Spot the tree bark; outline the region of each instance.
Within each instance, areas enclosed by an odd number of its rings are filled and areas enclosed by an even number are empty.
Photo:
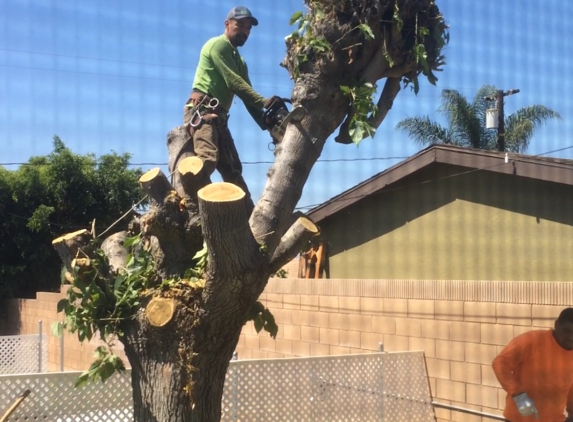
[[[221,416],[221,404],[226,372],[248,312],[260,294],[268,278],[268,270],[264,264],[264,254],[250,231],[247,218],[247,198],[241,189],[230,183],[218,183],[207,186],[198,192],[203,232],[209,255],[205,281],[194,284],[178,284],[166,291],[157,291],[143,301],[134,321],[125,322],[121,339],[132,368],[132,379],[136,421],[217,422]]]
[[[317,226],[312,221],[305,217],[299,217],[291,227],[290,227],[282,238],[280,243],[274,252],[270,264],[270,270],[273,274],[294,258],[299,253],[300,253],[303,247],[312,237],[317,236],[320,232]]]
[[[87,247],[92,237],[90,231],[84,229],[63,235],[53,240],[52,244],[58,253],[68,272],[72,273],[73,271],[72,260],[76,258],[80,252],[83,255],[88,256],[89,252]]]
[[[348,140],[348,129],[354,112],[352,99],[343,93],[365,82],[377,83],[380,79],[387,78],[378,103],[379,113],[365,117],[376,127],[383,121],[400,89],[400,80],[416,78],[423,71],[434,70],[441,62],[440,50],[444,43],[446,25],[433,0],[355,1],[307,1],[310,12],[306,17],[311,38],[323,41],[321,52],[304,35],[289,37],[284,65],[296,82],[292,94],[293,106],[301,105],[308,111],[302,120],[289,123],[278,147],[261,197],[252,213],[245,193],[235,185],[224,183],[211,184],[202,174],[202,163],[194,157],[192,141],[183,125],[173,129],[167,136],[171,182],[159,169],[150,170],[141,177],[140,184],[151,200],[150,211],[130,224],[131,230],[139,230],[153,257],[157,272],[157,283],[141,291],[133,318],[122,321],[120,338],[131,365],[136,422],[218,422],[221,416],[221,403],[226,371],[244,324],[272,273],[293,257],[307,240],[318,233],[318,229],[309,219],[294,217],[293,213],[314,164],[320,156],[326,141],[338,127],[341,131],[340,140]],[[70,272],[73,259],[86,241],[87,231],[54,240],[54,245]],[[121,268],[124,254],[111,252],[122,245],[120,235],[105,244],[114,270]],[[205,243],[207,250],[207,267],[198,269],[193,258]],[[423,41],[427,70],[414,55],[414,50]],[[189,268],[196,274],[201,271],[201,280],[184,279]]]

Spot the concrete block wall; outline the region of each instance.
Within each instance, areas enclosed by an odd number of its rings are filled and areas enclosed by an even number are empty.
[[[61,371],[63,361],[63,371],[87,370],[94,360],[93,356],[96,348],[102,344],[95,336],[90,342],[79,343],[76,334],[63,333],[63,360],[61,359],[62,339],[53,335],[51,331],[52,322],[61,322],[63,318],[62,314],[57,314],[57,304],[59,300],[65,297],[65,288],[60,293],[37,292],[36,299],[14,299],[8,301],[4,320],[0,320],[0,335],[21,335],[38,333],[38,321],[42,320],[43,334],[48,336],[48,372],[54,372]],[[125,358],[121,344],[117,342],[117,352],[128,366],[127,358]]]
[[[439,402],[499,415],[504,407],[505,393],[500,387],[491,367],[492,360],[513,337],[530,330],[550,328],[561,310],[573,301],[573,289],[565,283],[447,282],[380,280],[307,280],[275,279],[269,283],[261,299],[274,315],[279,326],[278,338],[274,341],[264,332],[257,334],[252,323],[248,323],[243,329],[237,350],[239,359],[246,359],[366,353],[378,350],[379,343],[383,343],[385,351],[421,350],[425,353],[432,397]],[[480,421],[483,418],[441,409],[436,409],[438,421]]]
[[[247,359],[367,353],[376,351],[382,342],[386,351],[421,350],[425,352],[431,393],[435,401],[501,415],[505,397],[491,369],[491,361],[513,337],[529,330],[550,328],[561,310],[573,302],[573,283],[557,282],[498,282],[448,281],[296,279],[271,279],[260,299],[271,309],[280,327],[275,341],[263,332],[257,334],[251,322],[244,326],[237,349],[239,359]],[[57,302],[64,297],[64,293],[38,293],[36,299],[11,300],[7,305],[4,319],[0,319],[0,335],[37,334],[39,318],[43,321],[44,333],[49,336],[49,371],[60,371],[60,339],[51,335],[50,326],[53,321],[61,321],[62,315],[56,313]],[[86,370],[92,362],[94,350],[100,344],[95,340],[80,345],[75,335],[64,334],[64,370]],[[437,408],[438,421],[481,421],[478,417]],[[123,355],[120,343],[117,352]]]

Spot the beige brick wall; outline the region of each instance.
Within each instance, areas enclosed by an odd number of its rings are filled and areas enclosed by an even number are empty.
[[[514,337],[526,331],[551,327],[559,312],[569,303],[573,303],[573,290],[567,283],[469,282],[374,280],[321,280],[273,279],[260,299],[271,309],[279,325],[277,340],[272,340],[265,332],[257,335],[251,322],[244,327],[237,351],[240,359],[366,353],[378,350],[379,343],[383,343],[385,351],[424,350],[426,358],[431,393],[435,401],[494,414],[502,414],[505,396],[491,368],[491,362],[500,350]],[[480,417],[439,409],[436,413],[438,421],[481,421]]]
[[[491,361],[510,339],[526,331],[551,327],[559,312],[573,301],[573,283],[522,282],[495,282],[383,280],[305,280],[291,279],[272,279],[260,299],[272,311],[279,326],[278,338],[274,341],[265,333],[257,334],[251,322],[244,327],[237,348],[239,359],[249,359],[367,353],[376,351],[382,342],[386,351],[421,350],[425,352],[431,393],[435,401],[490,413],[501,414],[505,397],[491,369]],[[50,333],[50,324],[62,318],[56,312],[57,302],[63,297],[63,293],[38,293],[36,299],[11,300],[6,307],[7,318],[0,320],[0,335],[37,333],[39,319],[43,321],[44,332],[49,336],[48,371],[60,371],[60,340]],[[64,334],[64,370],[86,370],[91,363],[98,341],[80,344],[75,336]],[[438,421],[478,421],[482,418],[438,408],[436,412]]]
[[[62,321],[62,314],[57,314],[57,302],[64,297],[64,292],[54,293],[38,292],[35,299],[14,299],[8,301],[7,306],[6,318],[0,321],[0,335],[22,335],[38,333],[38,322],[42,320],[43,334],[48,336],[48,371],[53,372],[61,371],[61,360],[62,340],[51,333],[51,323]],[[87,370],[92,363],[95,349],[102,344],[94,338],[90,342],[80,343],[75,335],[64,333],[63,338],[63,371]],[[128,366],[128,362],[125,357],[122,346],[118,342],[116,351]]]

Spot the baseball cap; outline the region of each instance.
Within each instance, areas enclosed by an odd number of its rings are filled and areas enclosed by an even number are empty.
[[[229,12],[227,16],[227,20],[233,19],[237,20],[246,18],[250,18],[254,27],[258,25],[258,21],[252,14],[249,9],[243,6],[237,6],[232,9]]]

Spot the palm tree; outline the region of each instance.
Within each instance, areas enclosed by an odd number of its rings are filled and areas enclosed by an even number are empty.
[[[497,130],[485,128],[486,111],[494,107],[495,101],[484,99],[488,96],[495,98],[496,88],[485,84],[478,90],[472,104],[456,90],[446,89],[442,91],[442,104],[438,110],[448,119],[448,127],[443,126],[427,117],[417,117],[407,118],[398,123],[396,128],[406,132],[418,143],[423,146],[438,144],[447,144],[480,149],[493,150],[497,149]],[[542,105],[532,105],[521,109],[505,118],[505,149],[509,152],[525,152],[536,129],[549,119],[562,119],[558,113]]]

